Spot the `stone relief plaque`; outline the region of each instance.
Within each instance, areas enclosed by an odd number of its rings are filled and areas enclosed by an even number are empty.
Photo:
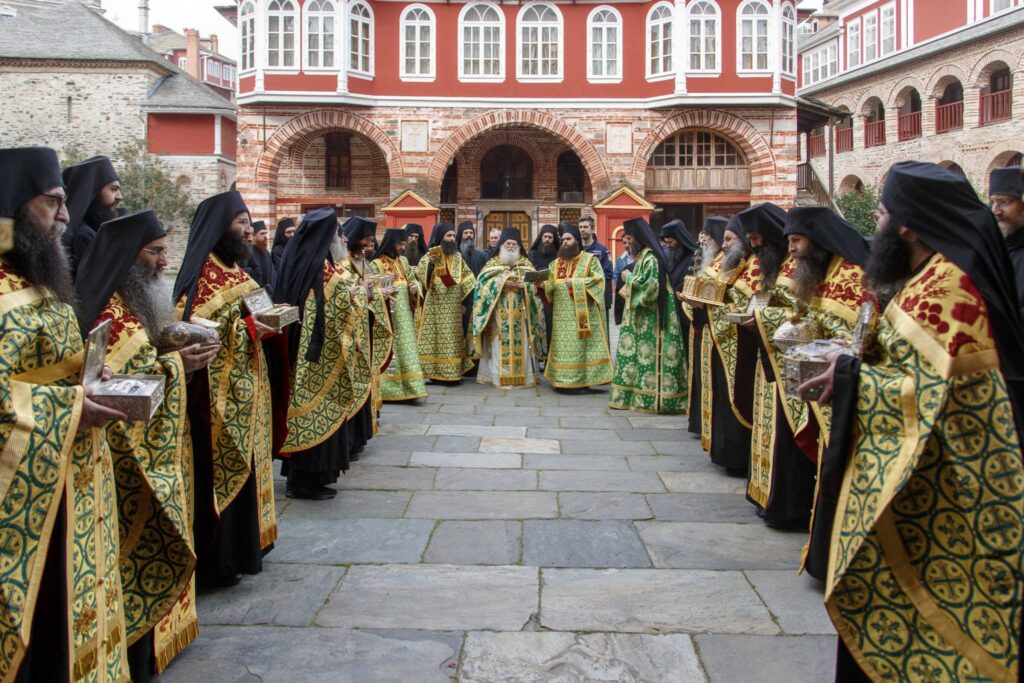
[[[611,154],[633,154],[632,125],[629,123],[606,123],[606,153]]]
[[[427,121],[403,121],[401,125],[401,148],[403,152],[428,152],[428,140],[429,126]]]

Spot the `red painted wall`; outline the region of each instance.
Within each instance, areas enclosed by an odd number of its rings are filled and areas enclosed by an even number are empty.
[[[148,151],[152,153],[175,154],[212,154],[214,149],[214,115],[164,114],[148,114]]]
[[[935,7],[929,3],[918,0],[914,5],[915,17],[914,22],[915,42],[919,43],[956,29],[967,24],[967,2],[943,2],[942,11],[935,11]],[[986,12],[990,3],[986,0]]]
[[[236,159],[237,149],[237,127],[235,121],[225,117],[221,117],[221,132],[222,154],[225,157],[232,160]]]

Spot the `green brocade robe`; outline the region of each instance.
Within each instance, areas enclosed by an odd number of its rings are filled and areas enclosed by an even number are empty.
[[[393,274],[396,292],[391,310],[393,333],[393,353],[389,365],[380,377],[381,397],[383,401],[401,401],[426,397],[427,393],[417,345],[416,327],[408,284],[416,280],[405,256],[394,259],[383,255],[370,263],[370,270],[375,273]]]
[[[557,388],[571,388],[595,386],[611,383],[613,374],[609,345],[606,333],[604,301],[604,275],[599,260],[589,253],[581,252],[579,256],[571,260],[557,259],[550,264],[550,277],[544,284],[545,297],[552,303],[552,319],[551,339],[544,374],[550,383]]]
[[[434,252],[440,259],[439,265],[432,267],[430,252],[422,258],[415,271],[419,289],[423,293],[422,312],[419,322],[417,346],[423,376],[430,379],[450,382],[460,380],[463,374],[473,367],[462,326],[462,305],[473,292],[476,280],[459,253],[444,255]]]
[[[533,386],[537,379],[533,364],[544,352],[545,339],[543,306],[533,286],[527,282],[522,289],[505,289],[505,285],[510,277],[537,270],[528,258],[520,256],[514,269],[504,264],[496,255],[489,260],[479,274],[470,329],[473,342],[473,359],[481,359],[477,379],[479,383],[495,383],[501,386]],[[497,360],[497,376],[490,376],[490,369],[484,361],[493,346],[500,349]],[[494,335],[497,335],[497,344],[493,345]]]
[[[668,300],[664,317],[660,313],[658,300],[660,271],[656,256],[646,247],[638,258],[619,295],[625,298],[625,306],[616,355],[615,368],[609,404],[611,408],[653,413],[684,413],[687,406],[686,343],[682,336],[680,323],[672,301]]]
[[[64,639],[70,646],[70,680],[127,680],[126,635],[119,555],[118,513],[113,466],[103,429],[77,433],[85,393],[77,382],[83,359],[83,345],[73,309],[19,276],[0,257],[0,501],[0,679],[13,680],[30,644],[31,623],[40,599],[43,572],[52,539],[66,547],[66,567],[58,567],[58,575],[67,582],[68,613],[57,618],[68,629]],[[52,537],[63,499],[64,538]],[[56,646],[44,639],[35,653],[44,656]]]

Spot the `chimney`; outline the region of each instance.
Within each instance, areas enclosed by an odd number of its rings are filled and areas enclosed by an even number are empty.
[[[139,9],[139,24],[138,29],[139,33],[144,35],[149,32],[149,4],[148,0],[139,0],[138,11]]]
[[[186,66],[185,71],[196,79],[200,79],[199,68],[199,31],[195,29],[185,29],[185,33],[187,41],[186,52]]]
[[[210,34],[209,39],[211,52],[219,55],[219,42],[218,38],[216,34]]]

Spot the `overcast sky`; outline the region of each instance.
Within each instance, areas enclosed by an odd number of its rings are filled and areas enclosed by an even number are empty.
[[[182,33],[185,28],[196,28],[204,38],[213,32],[219,39],[219,51],[227,56],[237,60],[239,47],[236,29],[214,9],[215,4],[228,5],[234,0],[149,0],[149,25],[162,24]],[[138,31],[138,10],[139,0],[100,0],[107,18],[127,30]]]

